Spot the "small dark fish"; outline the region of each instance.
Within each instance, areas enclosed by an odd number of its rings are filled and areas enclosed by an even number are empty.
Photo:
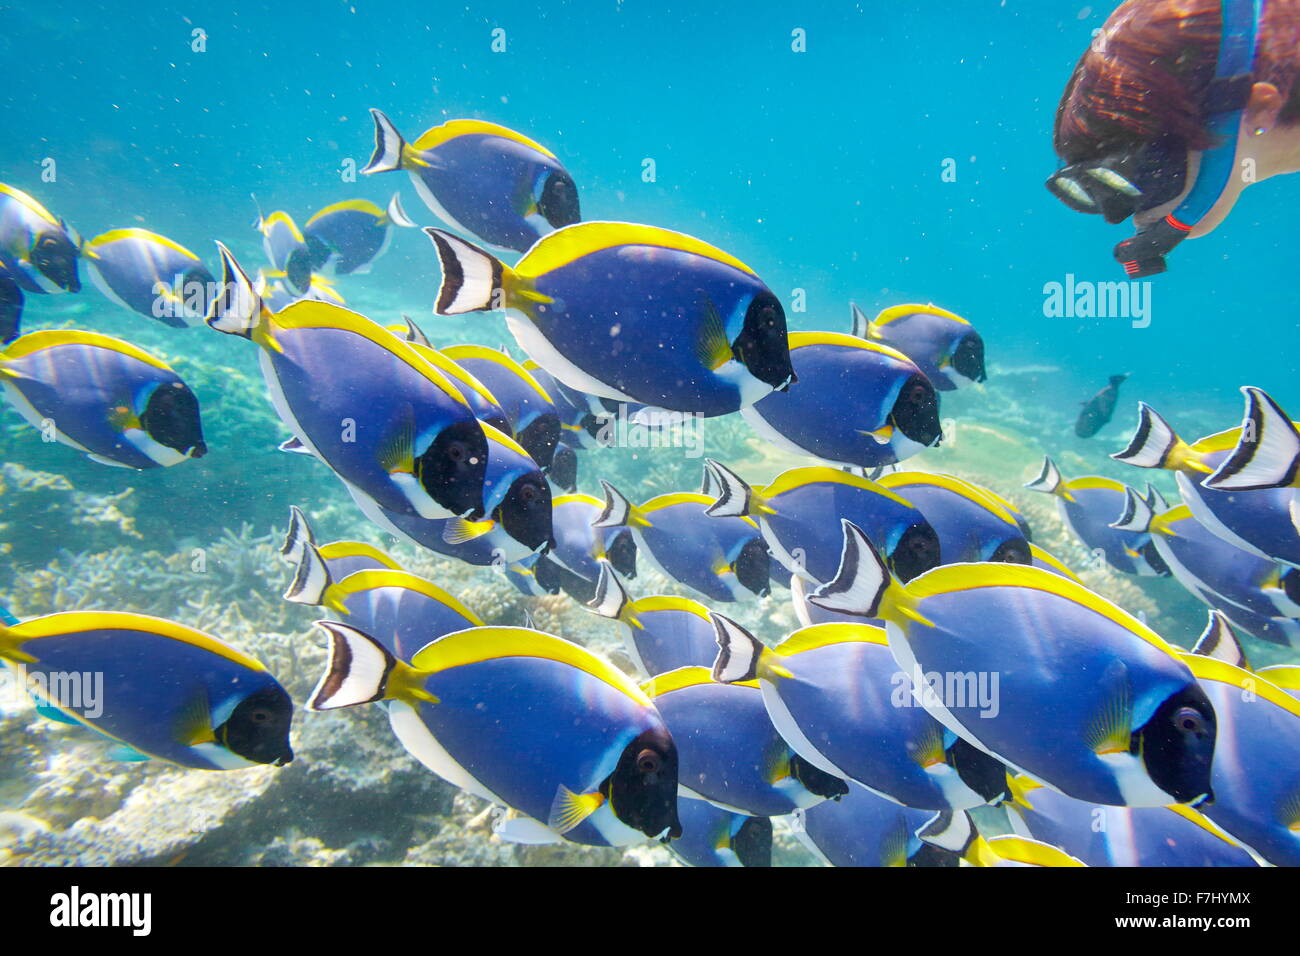
[[[1127,378],[1128,374],[1118,374],[1110,377],[1108,385],[1101,390],[1084,404],[1075,425],[1076,435],[1082,438],[1089,438],[1094,436],[1111,421],[1117,401],[1119,387]]]

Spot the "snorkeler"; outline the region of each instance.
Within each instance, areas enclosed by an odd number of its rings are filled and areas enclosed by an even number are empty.
[[[1114,254],[1132,279],[1165,272],[1164,257],[1184,239],[1205,236],[1223,222],[1247,185],[1300,169],[1300,0],[1128,0],[1112,14],[1076,66],[1057,109],[1054,149],[1067,165],[1047,180],[1050,191],[1074,210],[1103,215],[1112,225],[1132,216],[1137,234],[1116,246]]]

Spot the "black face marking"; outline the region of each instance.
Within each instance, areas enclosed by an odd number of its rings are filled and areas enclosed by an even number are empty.
[[[642,733],[625,748],[616,769],[601,789],[608,794],[613,813],[623,823],[652,837],[667,830],[669,839],[681,837],[682,829],[677,814],[677,795],[678,763],[675,745],[665,729],[652,729]]]
[[[759,597],[766,596],[770,591],[771,569],[771,560],[766,543],[760,536],[745,543],[733,565],[733,569],[741,585]]]
[[[933,386],[923,374],[915,373],[906,380],[889,415],[900,432],[910,440],[929,447],[939,441],[942,435],[937,394]]]
[[[533,551],[546,546],[553,546],[552,529],[552,498],[549,486],[545,479],[538,472],[522,476],[515,481],[499,507],[502,526],[508,535]]]
[[[181,382],[162,383],[153,391],[140,418],[141,424],[148,435],[158,443],[194,458],[201,458],[207,451],[202,434],[198,401],[191,390]]]
[[[37,239],[31,251],[31,262],[40,273],[61,288],[74,293],[79,292],[81,287],[77,269],[79,250],[62,230],[43,233]]]
[[[1203,690],[1194,683],[1164,701],[1151,718],[1134,736],[1149,775],[1155,784],[1179,802],[1189,802],[1203,795],[1212,803],[1211,768],[1217,729],[1216,716],[1212,705]]]
[[[984,344],[981,337],[976,333],[972,331],[961,340],[952,357],[952,366],[955,371],[967,379],[976,382],[984,382],[987,378],[985,366]]]
[[[742,331],[732,344],[733,356],[746,367],[753,376],[775,389],[784,390],[796,380],[789,353],[785,315],[782,306],[772,293],[764,291],[755,296],[747,310]]]
[[[487,440],[477,421],[455,423],[443,429],[427,450],[415,461],[415,474],[421,485],[434,501],[454,514],[464,516],[472,520],[481,520],[484,513],[483,490],[487,461]]]
[[[239,704],[226,722],[215,733],[216,738],[234,753],[256,763],[282,766],[292,761],[294,756],[289,743],[289,735],[293,706],[288,694],[277,685],[252,694]]]
[[[576,185],[566,172],[553,172],[548,176],[538,203],[538,209],[541,214],[553,228],[559,228],[581,221],[578,195]]]
[[[940,543],[937,533],[926,521],[912,526],[903,534],[893,551],[888,557],[891,570],[904,583],[940,564]]]

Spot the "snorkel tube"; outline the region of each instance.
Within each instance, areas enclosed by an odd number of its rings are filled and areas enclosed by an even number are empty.
[[[1114,254],[1130,278],[1141,278],[1166,271],[1165,256],[1186,238],[1195,225],[1205,218],[1223,194],[1234,172],[1240,125],[1253,88],[1253,71],[1264,0],[1222,0],[1223,29],[1215,77],[1207,93],[1206,108],[1210,115],[1209,130],[1218,145],[1202,152],[1196,180],[1188,194],[1175,210],[1163,218],[1140,229],[1136,235],[1115,247]]]

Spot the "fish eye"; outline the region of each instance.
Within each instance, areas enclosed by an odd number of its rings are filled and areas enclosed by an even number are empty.
[[[1174,723],[1176,728],[1186,733],[1202,733],[1205,729],[1204,717],[1195,709],[1188,707],[1183,707],[1178,710],[1174,717]]]
[[[660,756],[654,750],[646,749],[640,752],[637,757],[637,768],[641,773],[648,774],[657,773],[661,766]]]
[[[47,249],[56,247],[58,245],[58,241],[55,237],[43,237],[39,242],[39,246]]]
[[[521,490],[520,495],[523,502],[527,504],[535,503],[538,499],[540,493],[535,485],[530,483],[524,485]]]
[[[257,723],[264,723],[270,720],[271,716],[270,712],[264,709],[255,709],[250,715],[252,720]]]
[[[465,460],[467,452],[464,442],[454,441],[449,444],[447,453],[449,458],[454,462],[458,463]]]

